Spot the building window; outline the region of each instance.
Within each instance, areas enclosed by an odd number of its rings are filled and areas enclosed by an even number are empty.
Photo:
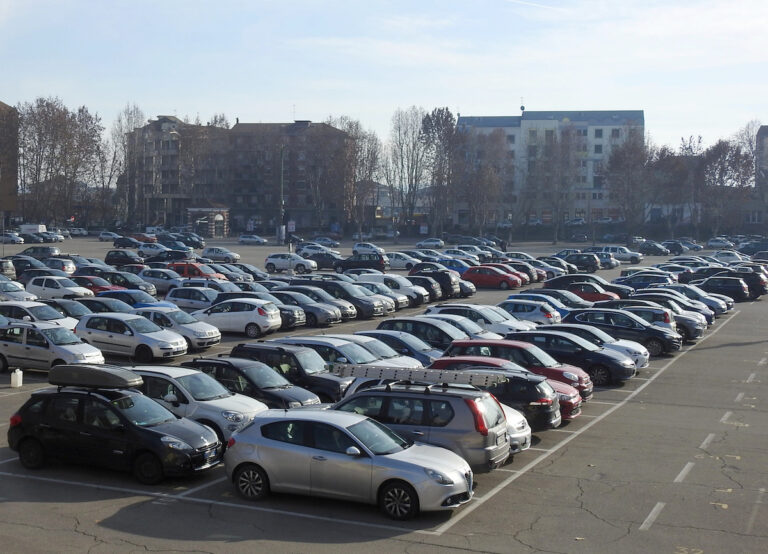
[[[534,142],[537,140],[537,130],[535,129],[529,129],[528,133],[528,137],[529,141]]]
[[[593,191],[592,195],[592,199],[594,200],[603,199],[603,194],[602,192],[598,193],[594,193]]]
[[[620,132],[621,130],[617,128],[615,128],[611,130],[611,138],[617,139],[620,138],[621,133]]]
[[[516,136],[513,134],[509,134],[505,136],[508,144],[515,144]]]
[[[510,159],[514,160],[516,156],[516,154],[514,150],[510,150],[512,151],[509,151],[508,156]]]
[[[594,177],[593,175],[593,184],[595,188],[602,188],[604,184],[604,177],[599,175],[595,175]]]
[[[581,160],[580,162],[580,166],[582,169],[586,169],[587,167],[587,160]]]
[[[537,146],[533,145],[529,145],[528,148],[528,157],[531,158],[535,158],[537,155]]]
[[[602,145],[598,144],[597,144],[595,145],[594,146],[594,153],[597,154],[601,154],[603,153],[603,149]]]
[[[587,129],[577,129],[576,131],[576,135],[579,136],[583,137],[587,137],[588,133],[587,134]]]
[[[549,144],[553,143],[554,141],[554,130],[545,130],[545,141]]]
[[[597,139],[602,139],[603,137],[603,129],[601,128],[599,128],[594,130],[594,138]]]

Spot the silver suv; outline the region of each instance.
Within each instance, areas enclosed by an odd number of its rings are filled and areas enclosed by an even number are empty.
[[[335,405],[333,409],[365,415],[384,424],[400,435],[411,440],[443,447],[454,452],[466,460],[475,471],[486,471],[497,468],[506,461],[510,453],[510,446],[505,415],[500,405],[490,393],[464,386],[401,384],[382,385],[359,391]]]
[[[273,253],[268,256],[265,261],[265,268],[268,273],[273,273],[277,271],[291,270],[298,274],[309,273],[317,270],[317,263],[313,260],[302,258],[300,255],[292,253]]]
[[[0,372],[4,372],[10,367],[28,368],[49,370],[53,365],[82,363],[95,364],[104,364],[104,358],[100,350],[83,342],[70,330],[58,325],[49,323],[28,323],[13,323],[0,327]]]

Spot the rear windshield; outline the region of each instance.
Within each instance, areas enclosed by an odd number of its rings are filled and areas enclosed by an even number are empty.
[[[481,397],[475,401],[483,415],[487,427],[491,429],[504,423],[506,419],[504,414],[498,403],[489,395]]]

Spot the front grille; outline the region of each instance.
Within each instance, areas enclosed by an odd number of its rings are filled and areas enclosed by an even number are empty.
[[[472,492],[473,488],[473,475],[471,471],[469,471],[464,474],[465,481],[467,484],[467,490]]]
[[[217,442],[197,449],[195,451],[190,457],[191,464],[193,469],[209,465],[217,460],[220,456],[220,449],[221,443]]]

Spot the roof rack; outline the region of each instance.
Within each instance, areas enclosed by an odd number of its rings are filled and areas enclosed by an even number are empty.
[[[135,388],[141,386],[143,381],[140,376],[125,368],[117,366],[104,365],[78,364],[56,365],[50,369],[48,377],[49,383],[60,387],[68,386],[95,389],[120,389]]]
[[[456,370],[415,369],[349,364],[329,364],[331,373],[341,377],[350,377],[412,382],[440,384],[465,384],[483,387],[487,387],[508,380],[502,373],[496,374],[488,372],[480,372]]]

